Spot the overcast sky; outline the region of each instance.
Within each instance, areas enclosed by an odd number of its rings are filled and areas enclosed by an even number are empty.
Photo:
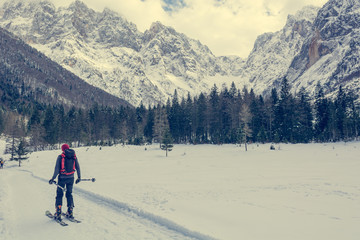
[[[216,56],[227,55],[236,55],[246,58],[251,51],[255,40],[257,36],[265,32],[274,32],[279,30],[285,25],[288,14],[294,14],[304,6],[311,5],[322,7],[328,0],[82,0],[87,6],[101,12],[105,6],[121,14],[128,20],[136,24],[139,30],[143,32],[150,27],[152,22],[159,21],[168,26],[172,26],[177,31],[185,34],[189,37],[200,40],[203,44],[207,45]],[[75,0],[50,0],[58,6],[67,6]]]

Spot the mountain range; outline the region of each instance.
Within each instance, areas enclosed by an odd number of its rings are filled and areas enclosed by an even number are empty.
[[[31,47],[20,39],[4,29],[0,28],[0,93],[2,105],[15,109],[22,105],[29,103],[39,103],[56,105],[60,103],[67,107],[76,106],[80,108],[89,108],[95,104],[114,107],[123,106],[131,106],[127,102],[89,84],[51,60],[42,53]]]
[[[319,82],[328,96],[335,94],[339,86],[359,93],[360,65],[359,61],[360,29],[360,8],[358,0],[330,0],[321,8],[307,6],[294,15],[289,15],[286,23],[282,29],[274,33],[266,33],[259,36],[254,44],[254,48],[246,59],[235,56],[215,56],[207,46],[159,22],[153,23],[149,29],[141,33],[134,24],[128,21],[118,13],[107,9],[97,12],[89,8],[81,1],[75,1],[69,7],[56,8],[52,3],[45,1],[28,2],[19,0],[5,2],[0,8],[0,26],[11,32],[42,53],[88,83],[126,101],[135,106],[141,103],[151,105],[162,102],[173,95],[175,88],[180,96],[190,94],[195,95],[201,92],[209,92],[214,83],[218,86],[229,85],[234,82],[238,88],[245,86],[253,89],[256,94],[268,95],[273,87],[278,88],[282,79],[286,77],[291,84],[293,93],[303,87],[313,96]]]

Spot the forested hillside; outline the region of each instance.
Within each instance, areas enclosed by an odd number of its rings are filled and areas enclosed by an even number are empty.
[[[75,106],[80,108],[89,107],[95,103],[108,106],[129,105],[126,101],[122,100],[88,84],[56,63],[52,61],[43,54],[39,52],[5,30],[0,27],[0,88],[1,100],[3,104],[11,109],[17,109],[21,105],[31,102],[36,102],[50,104],[63,104],[68,107]]]

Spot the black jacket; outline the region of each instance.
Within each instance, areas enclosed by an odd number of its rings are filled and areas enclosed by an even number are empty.
[[[60,178],[74,178],[74,174],[68,175],[64,175],[60,174],[62,157],[60,154],[57,159],[55,167],[54,172],[52,179],[55,179],[60,173],[59,179]],[[78,178],[81,178],[80,166],[78,160],[76,156],[75,163],[75,167],[77,174]]]

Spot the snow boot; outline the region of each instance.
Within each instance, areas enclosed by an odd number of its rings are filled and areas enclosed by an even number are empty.
[[[72,207],[68,207],[68,210],[66,214],[67,218],[73,219],[74,218],[73,213],[73,208]]]
[[[57,205],[56,211],[54,215],[54,219],[60,221],[61,221],[61,207],[62,207],[60,204],[58,207]]]

